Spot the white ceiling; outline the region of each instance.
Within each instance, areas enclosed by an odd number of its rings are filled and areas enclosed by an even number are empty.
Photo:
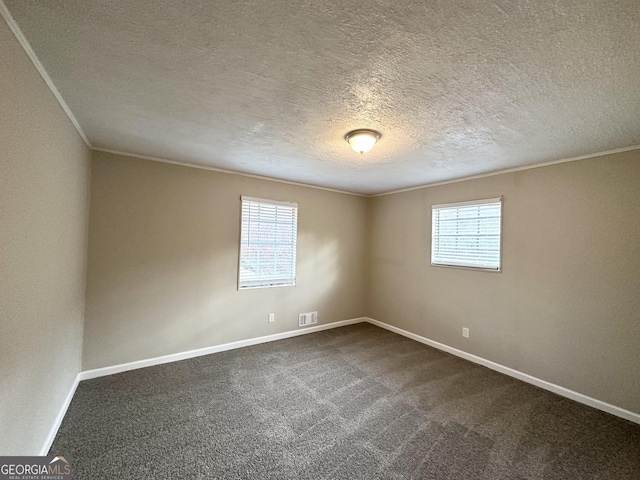
[[[528,1],[414,0],[295,0],[131,0],[124,2],[97,0],[4,0],[5,4],[94,147],[163,158],[367,194],[376,193],[626,147],[640,144],[640,3],[636,0],[605,1],[601,0]],[[382,132],[382,139],[370,153],[360,157],[343,139],[348,130],[369,126]]]

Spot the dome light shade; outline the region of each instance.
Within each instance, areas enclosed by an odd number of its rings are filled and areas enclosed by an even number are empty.
[[[380,133],[373,130],[365,129],[359,129],[357,130],[353,130],[346,134],[345,138],[355,152],[362,154],[370,151],[381,136]]]

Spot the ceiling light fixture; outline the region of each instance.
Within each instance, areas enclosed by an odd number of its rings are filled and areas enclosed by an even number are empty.
[[[345,136],[346,141],[349,143],[354,151],[361,154],[365,153],[371,150],[375,144],[380,139],[381,135],[378,131],[367,129],[358,129],[348,132]]]

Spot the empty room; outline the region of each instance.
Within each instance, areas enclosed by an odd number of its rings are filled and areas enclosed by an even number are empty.
[[[640,479],[640,5],[637,0],[497,1],[202,1],[0,0],[0,479],[195,479]]]

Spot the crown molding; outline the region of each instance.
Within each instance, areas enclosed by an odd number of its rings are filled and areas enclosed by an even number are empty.
[[[89,149],[94,149],[81,127],[79,123],[66,103],[42,64],[33,50],[16,22],[13,18],[3,1],[4,0],[0,0],[0,14],[15,37],[50,90],[83,140],[86,145]]]
[[[433,187],[516,172],[543,167],[582,160],[640,149],[640,145],[636,145],[567,158],[559,159],[541,163],[499,170],[482,174],[467,176],[445,181],[424,184],[416,186],[373,194],[364,194],[298,182],[284,180],[272,177],[250,174],[237,171],[205,166],[192,163],[171,160],[163,158],[137,154],[109,149],[94,147],[88,139],[82,128],[51,79],[16,22],[10,13],[3,0],[0,0],[0,14],[44,81],[89,149],[109,153],[165,163],[235,175],[327,191],[337,193],[370,198],[385,196]]]
[[[285,180],[272,177],[250,174],[242,172],[186,162],[171,160],[165,158],[131,153],[103,148],[94,147],[93,151],[108,153],[115,155],[126,156],[163,163],[211,171],[226,174],[240,176],[290,185],[327,191],[337,193],[362,197],[366,197],[368,195],[336,189],[298,182]]]
[[[518,167],[511,168],[470,176],[462,177],[450,180],[427,184],[375,194],[368,195],[370,198],[396,194],[427,188],[440,186],[455,183],[494,176],[522,171],[576,161],[589,159],[597,157],[637,150],[640,150],[640,145],[634,145],[632,146],[624,147],[595,153],[555,160]]]

